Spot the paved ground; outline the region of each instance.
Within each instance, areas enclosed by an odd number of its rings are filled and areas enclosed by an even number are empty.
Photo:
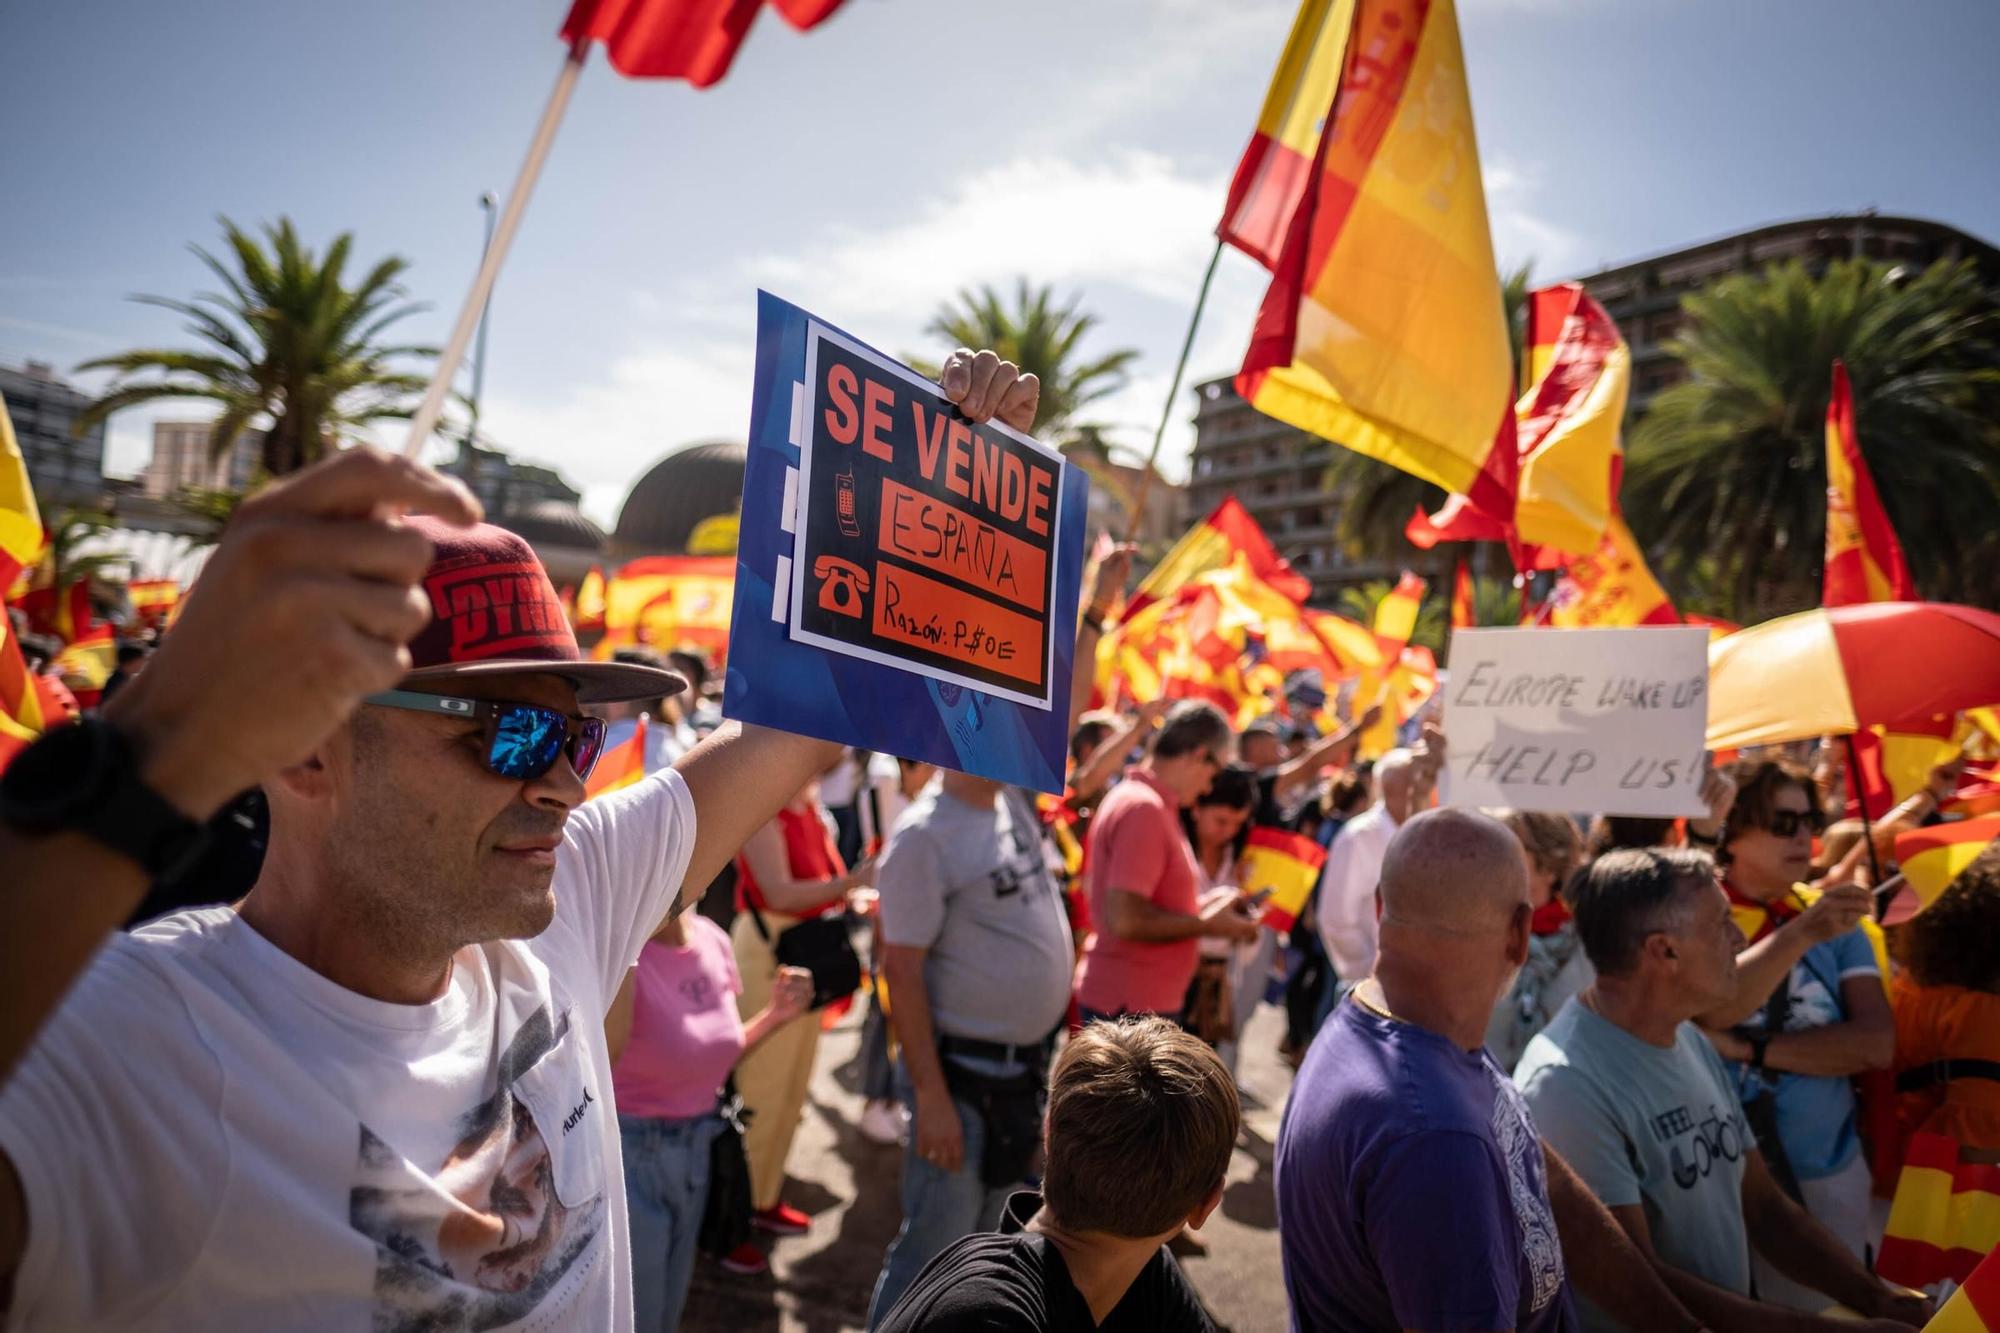
[[[897,1197],[900,1149],[872,1145],[853,1128],[862,1107],[856,1084],[859,1020],[852,1016],[824,1038],[803,1124],[792,1152],[787,1200],[815,1215],[811,1233],[774,1243],[771,1274],[755,1279],[731,1278],[705,1259],[699,1261],[683,1325],[690,1330],[844,1333],[861,1329],[880,1260],[901,1219]],[[1283,1330],[1287,1318],[1280,1273],[1270,1159],[1290,1071],[1274,1053],[1283,1025],[1281,1010],[1261,1007],[1246,1033],[1242,1075],[1263,1099],[1246,1099],[1246,1131],[1233,1157],[1222,1207],[1204,1230],[1211,1250],[1180,1261],[1219,1325],[1237,1333]]]

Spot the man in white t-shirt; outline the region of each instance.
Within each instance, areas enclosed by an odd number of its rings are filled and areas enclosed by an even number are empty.
[[[260,766],[273,817],[269,849],[256,887],[235,907],[176,913],[100,949],[0,1090],[0,1300],[15,1327],[209,1329],[354,1327],[631,1328],[631,1285],[619,1142],[601,1021],[622,977],[687,882],[705,885],[785,798],[833,758],[835,746],[781,733],[732,726],[639,785],[583,806],[583,780],[603,736],[582,703],[672,693],[680,677],[640,665],[582,662],[546,573],[523,542],[500,529],[409,520],[436,549],[418,586],[434,618],[409,647],[413,669],[282,771]],[[970,418],[1031,426],[1038,386],[988,353],[958,352],[946,365],[944,388]],[[11,815],[0,837],[33,892],[78,832],[127,853],[117,834],[76,811],[37,825],[35,805],[0,803]],[[129,742],[119,729],[147,715],[147,692],[190,687],[171,634],[158,662],[99,727],[106,754]],[[228,794],[193,795],[158,764],[138,766],[156,799],[199,818]],[[187,610],[190,661],[244,627],[204,612],[198,587]],[[400,611],[382,613],[376,635],[392,644],[411,632]],[[15,761],[49,773],[59,748],[44,742]],[[382,572],[385,607],[404,596],[409,576]],[[50,927],[50,950],[71,948],[73,929]]]

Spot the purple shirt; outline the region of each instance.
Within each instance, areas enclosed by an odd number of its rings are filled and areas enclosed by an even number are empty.
[[[1540,1139],[1519,1094],[1484,1050],[1472,1055],[1431,1031],[1373,1014],[1350,997],[1339,1004],[1312,1045],[1290,1096],[1274,1159],[1284,1277],[1295,1329],[1359,1333],[1408,1328],[1433,1333],[1511,1328],[1527,1333],[1572,1333],[1578,1326],[1547,1195]]]

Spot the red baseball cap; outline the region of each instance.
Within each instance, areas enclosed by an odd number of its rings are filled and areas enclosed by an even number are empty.
[[[427,517],[412,517],[407,524],[433,542],[436,552],[422,582],[434,616],[409,646],[413,666],[401,687],[420,688],[462,679],[514,674],[544,674],[565,678],[575,687],[580,704],[661,698],[687,688],[678,673],[637,663],[584,660],[553,584],[537,556],[521,536],[487,523],[461,529]]]

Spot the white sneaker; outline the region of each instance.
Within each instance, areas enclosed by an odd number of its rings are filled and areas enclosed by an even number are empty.
[[[877,1100],[868,1103],[857,1126],[864,1137],[877,1144],[886,1146],[903,1143],[908,1131],[908,1114],[899,1103]]]

